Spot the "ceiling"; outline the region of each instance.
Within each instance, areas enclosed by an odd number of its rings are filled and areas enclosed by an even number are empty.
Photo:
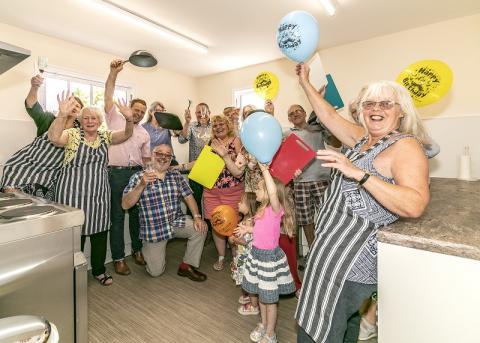
[[[91,5],[91,0],[15,0],[2,7],[0,13],[0,22],[101,50],[122,57],[128,57],[133,50],[146,49],[157,57],[160,67],[194,77],[199,77],[273,60],[283,56],[276,45],[276,30],[281,17],[294,10],[306,10],[316,17],[320,30],[319,49],[340,45],[400,31],[458,17],[480,13],[480,0],[338,0],[337,14],[331,17],[326,14],[318,0],[117,0],[111,1],[196,40],[209,47],[208,53],[202,53],[169,40],[136,24],[111,15]]]

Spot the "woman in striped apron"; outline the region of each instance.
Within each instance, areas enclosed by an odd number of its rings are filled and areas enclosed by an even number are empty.
[[[363,302],[376,290],[377,276],[377,241],[376,234],[379,227],[390,224],[400,217],[418,217],[423,213],[429,201],[428,178],[428,164],[422,144],[427,144],[429,140],[408,93],[402,86],[390,81],[382,81],[370,84],[365,91],[360,102],[360,118],[363,128],[343,119],[323,98],[323,92],[318,92],[310,83],[308,78],[309,68],[303,64],[298,64],[296,70],[300,83],[319,119],[345,146],[344,154],[329,150],[319,150],[316,157],[325,162],[323,166],[332,168],[332,183],[325,193],[322,207],[316,221],[315,237],[305,272],[303,285],[295,316],[299,326],[297,342],[320,342],[324,343],[357,342],[360,318],[358,310]]]
[[[10,159],[5,162],[2,178],[0,184],[0,190],[8,192],[9,191],[20,190],[26,193],[52,200],[54,199],[54,191],[55,179],[62,165],[64,152],[62,148],[55,147],[49,140],[47,134],[48,129],[56,117],[53,113],[44,111],[38,101],[38,90],[44,81],[42,75],[37,75],[31,79],[31,88],[25,100],[25,108],[30,117],[33,119],[37,128],[37,136],[34,141],[16,152]],[[83,107],[83,104],[79,98],[75,96],[76,104],[69,118],[65,122],[65,128],[79,127],[79,123],[76,119],[77,115]]]
[[[55,194],[55,201],[63,204],[82,209],[85,214],[85,222],[82,229],[82,252],[85,244],[86,236],[90,237],[92,274],[103,286],[112,284],[112,277],[105,272],[105,263],[107,244],[107,236],[110,219],[110,191],[107,168],[108,162],[108,145],[125,142],[133,133],[133,122],[131,109],[125,104],[118,107],[126,119],[125,131],[97,131],[102,122],[102,115],[96,107],[85,107],[80,114],[81,128],[75,128],[63,130],[65,118],[71,112],[72,98],[67,97],[59,98],[59,114],[57,118],[52,124],[48,132],[49,139],[54,144],[65,148],[63,165],[59,174]]]

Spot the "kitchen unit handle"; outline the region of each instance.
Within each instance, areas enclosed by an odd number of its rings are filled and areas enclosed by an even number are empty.
[[[51,332],[51,325],[46,319],[36,316],[23,315],[19,316],[14,316],[0,319],[0,342],[15,342],[28,340],[34,337],[36,338],[35,342],[47,342]]]

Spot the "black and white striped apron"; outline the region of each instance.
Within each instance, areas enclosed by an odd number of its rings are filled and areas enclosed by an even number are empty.
[[[325,342],[330,330],[333,313],[345,281],[349,272],[366,244],[370,235],[378,229],[378,225],[360,216],[347,206],[342,190],[343,174],[336,169],[332,169],[331,184],[324,194],[323,205],[316,220],[316,236],[309,255],[300,296],[295,315],[297,322],[315,342]],[[361,158],[366,157],[370,154],[377,155],[404,135],[397,137],[392,141],[385,143],[397,132],[393,132],[380,140],[366,151],[359,153],[359,147],[365,142],[365,138],[358,142],[354,148],[346,150],[345,154],[353,163]]]
[[[56,188],[56,201],[60,203],[84,210],[85,214],[85,221],[82,231],[82,235],[90,235],[108,230],[110,219],[110,190],[107,167],[108,161],[108,145],[101,135],[101,142],[99,148],[92,148],[84,143],[84,131],[80,129],[80,143],[73,159],[63,166],[58,177]]]
[[[18,151],[5,163],[1,184],[1,188],[6,187],[13,187],[33,195],[39,196],[53,200],[55,180],[61,168],[64,157],[64,149],[54,146],[48,139],[47,133],[35,138],[33,142],[24,147]]]

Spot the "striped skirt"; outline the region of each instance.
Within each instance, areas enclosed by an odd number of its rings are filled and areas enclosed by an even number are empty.
[[[290,294],[296,291],[295,283],[294,283],[285,254],[281,248],[277,246],[275,249],[269,250],[260,249],[253,247],[248,255],[242,283],[242,287],[247,293],[258,294],[260,302],[269,304],[278,302],[279,295],[284,294]]]

